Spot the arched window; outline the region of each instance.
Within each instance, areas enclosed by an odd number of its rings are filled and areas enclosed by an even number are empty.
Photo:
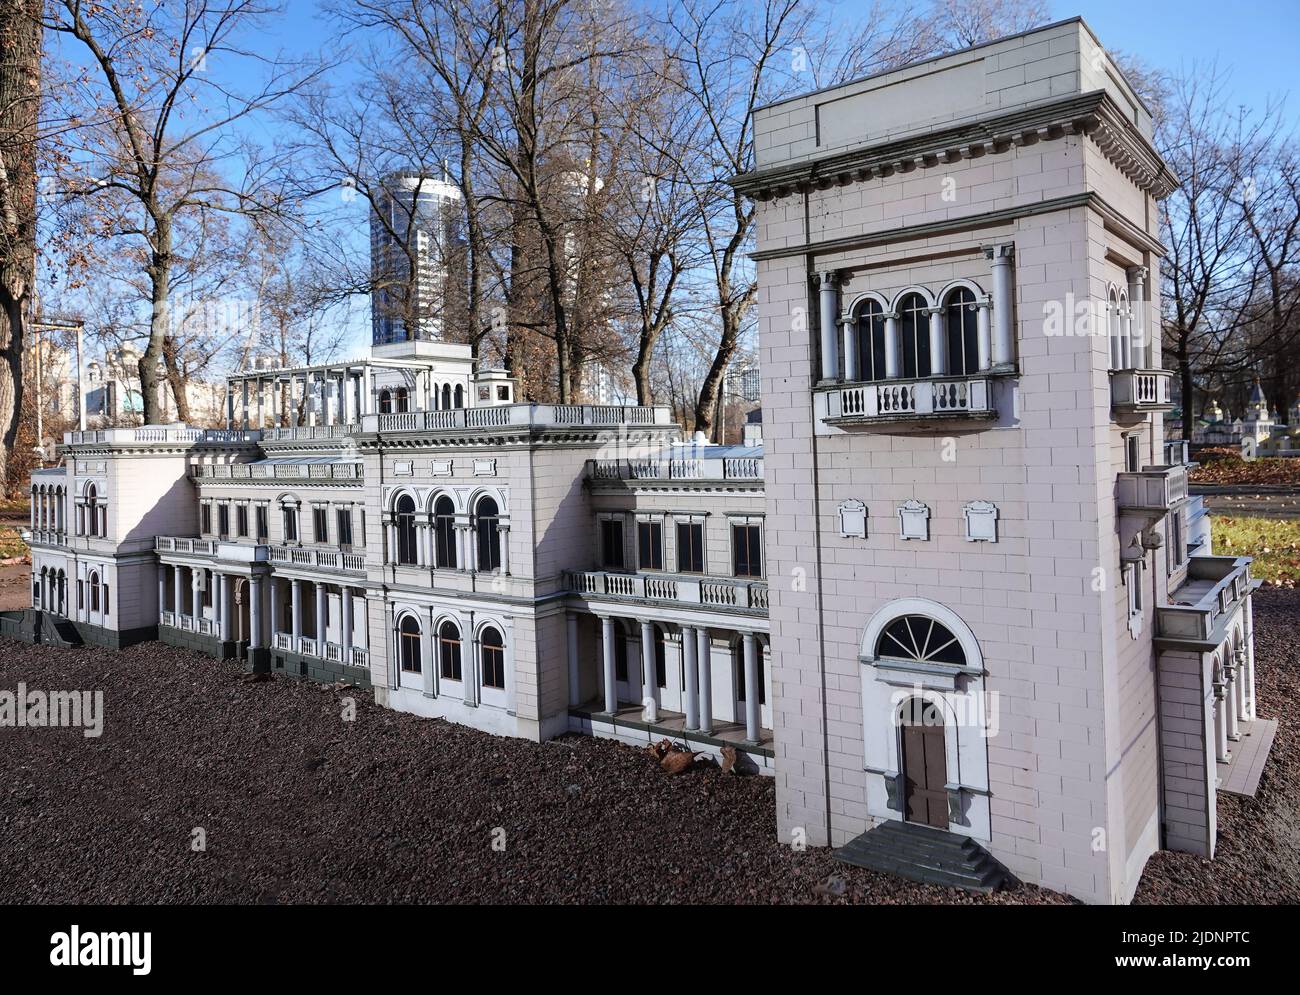
[[[407,412],[409,409],[409,393],[406,387],[399,387],[394,394],[394,410],[399,413]]]
[[[886,339],[884,309],[878,301],[869,299],[859,313],[856,328],[856,344],[859,360],[859,381],[873,381],[885,379],[886,374],[885,359]]]
[[[454,398],[454,408],[463,408],[465,405],[464,386],[459,384],[455,387]]]
[[[417,534],[415,519],[415,502],[409,495],[404,495],[397,500],[394,511],[397,536],[397,562],[401,565],[418,565]]]
[[[393,410],[393,401],[391,392],[385,389],[380,391],[378,401],[380,414],[390,414]]]
[[[876,646],[876,657],[887,657],[926,663],[939,663],[960,666],[966,666],[965,653],[956,637],[948,628],[931,618],[920,615],[904,615],[893,620],[881,633]]]
[[[1118,295],[1117,316],[1119,331],[1120,369],[1128,369],[1134,367],[1131,358],[1131,313],[1126,290],[1120,290]]]
[[[978,344],[977,315],[975,307],[975,296],[969,288],[960,287],[953,290],[947,297],[945,312],[948,358],[948,373],[955,375],[975,374],[978,370]]]
[[[487,495],[477,501],[475,516],[475,524],[477,539],[478,567],[479,571],[489,571],[499,569],[501,565],[501,556],[499,522],[499,509],[495,500]]]
[[[439,630],[439,649],[440,671],[441,677],[445,680],[461,681],[462,677],[461,652],[461,642],[459,630],[452,621],[444,621]]]
[[[444,384],[441,389],[441,405],[443,409],[450,409],[452,406],[452,401],[451,388],[449,384]]]
[[[483,686],[503,690],[506,682],[505,667],[504,641],[499,631],[494,627],[489,626],[482,630],[480,638],[482,673]]]
[[[1108,333],[1110,349],[1110,369],[1115,370],[1123,369],[1122,345],[1121,338],[1119,304],[1116,293],[1112,287],[1108,296],[1107,308]]]
[[[927,314],[928,306],[924,298],[919,294],[914,293],[906,296],[899,306],[899,319],[901,343],[902,376],[906,378],[927,377],[931,375],[931,363],[929,341],[929,319]]]
[[[99,509],[97,505],[97,487],[92,484],[87,487],[86,494],[86,503],[85,507],[86,525],[85,534],[95,538],[100,535],[99,528]]]
[[[101,612],[101,606],[100,584],[98,572],[93,570],[89,573],[87,583],[89,588],[90,606],[90,611],[95,612]]]
[[[417,674],[421,672],[421,629],[418,619],[413,615],[408,614],[404,616],[399,624],[399,659],[401,670],[406,673]]]
[[[457,557],[455,527],[455,506],[450,497],[443,495],[435,502],[434,509],[435,544],[435,565],[440,568],[453,569],[457,567]]]

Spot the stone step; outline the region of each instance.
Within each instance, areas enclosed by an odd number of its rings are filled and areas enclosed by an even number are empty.
[[[993,893],[1011,880],[1004,868],[982,847],[971,838],[898,821],[889,821],[875,827],[835,851],[835,858],[854,865],[893,874],[924,883],[960,888],[979,893]]]

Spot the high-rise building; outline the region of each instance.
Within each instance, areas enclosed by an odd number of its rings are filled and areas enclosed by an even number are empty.
[[[445,339],[448,329],[448,303],[454,301],[463,254],[457,227],[461,197],[459,189],[444,176],[441,180],[418,172],[398,172],[385,177],[371,216],[372,341],[375,345],[407,341],[436,341]],[[405,249],[409,244],[414,250],[414,261]]]

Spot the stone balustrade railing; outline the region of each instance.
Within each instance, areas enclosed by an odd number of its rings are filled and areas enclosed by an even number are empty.
[[[577,426],[668,426],[672,424],[670,409],[665,407],[604,405],[564,405],[531,403],[481,407],[403,412],[364,416],[361,429],[368,433],[389,433],[475,429],[512,428],[555,428]]]
[[[1151,467],[1135,472],[1120,472],[1117,476],[1117,504],[1121,511],[1153,511],[1166,512],[1188,497],[1188,467],[1184,464],[1164,467]]]
[[[268,551],[269,562],[318,569],[356,573],[363,573],[366,568],[364,553],[343,552],[339,550],[289,546],[269,546]]]
[[[910,380],[895,380],[839,385],[818,391],[818,412],[824,419],[850,422],[901,421],[913,418],[988,418],[994,415],[989,378],[985,376],[955,378],[921,378]]]
[[[1112,409],[1123,411],[1139,412],[1171,409],[1170,386],[1172,371],[1166,370],[1125,369],[1110,371]]]
[[[202,429],[172,426],[147,426],[136,428],[120,428],[67,432],[64,437],[65,443],[71,445],[94,444],[165,443],[195,443],[199,442],[232,444],[253,443],[261,440],[262,432],[254,430],[217,429]]]
[[[702,577],[698,576],[597,571],[570,571],[565,573],[567,589],[579,594],[647,602],[661,602],[727,609],[766,614],[768,607],[768,587],[766,583],[729,578]]]
[[[1189,559],[1187,578],[1177,591],[1170,593],[1170,605],[1156,605],[1157,633],[1162,638],[1207,641],[1214,639],[1217,624],[1252,588],[1248,557],[1194,556]],[[1188,589],[1190,585],[1196,585],[1196,590],[1201,590],[1204,581],[1212,581],[1213,585],[1191,601],[1183,602],[1179,593]]]
[[[702,457],[696,458],[589,460],[588,475],[593,480],[733,480],[762,481],[764,464],[762,457],[728,457],[716,458]]]
[[[264,479],[306,481],[362,481],[364,477],[363,464],[359,462],[339,463],[288,463],[201,464],[193,468],[193,478],[200,480],[260,480]]]
[[[361,427],[358,423],[270,428],[263,431],[263,440],[271,442],[291,441],[339,440],[358,433]]]

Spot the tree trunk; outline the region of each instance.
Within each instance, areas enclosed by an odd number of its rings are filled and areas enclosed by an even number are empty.
[[[1180,332],[1179,343],[1175,353],[1177,357],[1182,401],[1182,439],[1191,443],[1193,437],[1194,421],[1194,389],[1185,333]]]
[[[152,308],[150,333],[148,345],[139,363],[144,419],[144,424],[161,424],[163,416],[159,395],[159,387],[163,381],[158,367],[164,363],[165,345],[169,330],[169,293],[171,270],[171,234],[170,219],[160,218],[155,221],[155,242],[149,270],[152,288],[151,299]]]
[[[0,308],[4,312],[0,330],[0,436],[3,440],[3,451],[0,455],[0,498],[19,482],[9,480],[8,462],[16,444],[23,400],[23,363],[30,296],[34,282],[36,233],[36,150],[42,41],[41,0],[6,0],[0,7],[0,118],[0,252]]]
[[[164,339],[163,355],[166,380],[173,395],[176,409],[176,420],[189,425],[191,421],[187,392],[185,388],[186,378],[180,367],[178,356],[178,344],[175,336],[169,336]]]
[[[722,312],[723,329],[715,356],[701,385],[695,412],[695,430],[711,436],[715,425],[715,419],[723,389],[723,380],[727,368],[737,348],[739,336],[739,322],[729,310],[724,308]]]

